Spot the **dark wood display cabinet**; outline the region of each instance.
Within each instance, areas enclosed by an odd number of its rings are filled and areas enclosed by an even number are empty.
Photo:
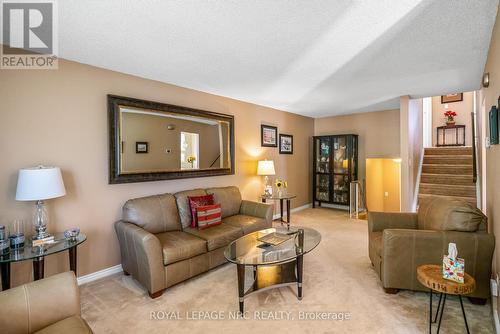
[[[350,134],[346,135],[337,135],[317,136],[313,137],[314,144],[313,171],[313,207],[321,206],[321,203],[327,203],[344,206],[348,206],[350,197],[350,182],[357,180],[358,170],[358,135]]]

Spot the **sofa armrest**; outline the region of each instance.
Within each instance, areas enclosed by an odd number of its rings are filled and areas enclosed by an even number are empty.
[[[368,212],[368,224],[370,232],[381,232],[385,229],[417,229],[417,213],[385,212]]]
[[[163,257],[162,248],[159,239],[153,234],[136,225],[122,221],[115,222],[115,229],[119,240],[123,270],[129,273],[145,287],[151,295],[161,291],[166,288],[165,270],[163,262]]]
[[[270,204],[255,202],[246,200],[242,200],[240,210],[240,214],[252,216],[265,219],[267,223],[271,226],[273,218],[273,206]]]
[[[32,333],[44,328],[66,318],[73,316],[79,316],[81,311],[79,290],[75,276],[72,272],[65,272],[44,279],[32,282],[4,291],[0,292],[0,304],[2,308],[2,312],[0,312],[0,326],[2,333]]]
[[[428,230],[385,229],[382,236],[382,268],[381,275],[384,288],[399,288],[417,290],[423,290],[416,277],[416,270],[419,265],[428,264],[442,265],[443,255],[447,254],[448,245],[451,241],[457,244],[458,256],[465,259],[465,271],[474,277],[478,285],[472,296],[486,298],[489,294],[489,281],[491,274],[491,266],[495,240],[492,234],[477,232],[440,231]]]

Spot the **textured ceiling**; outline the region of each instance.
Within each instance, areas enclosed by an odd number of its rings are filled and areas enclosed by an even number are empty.
[[[427,96],[478,89],[486,59],[492,29],[498,7],[498,0],[302,0],[267,0],[159,1],[103,0],[95,1],[59,0],[59,45],[60,57],[100,67],[314,117],[319,117],[394,108],[398,108],[400,95]]]

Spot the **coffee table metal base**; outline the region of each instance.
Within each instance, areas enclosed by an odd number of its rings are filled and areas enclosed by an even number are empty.
[[[300,301],[302,298],[303,261],[303,255],[301,255],[291,261],[283,263],[279,263],[274,265],[264,265],[246,266],[241,264],[237,264],[238,287],[239,303],[239,310],[242,314],[244,311],[244,299],[250,295],[257,292],[261,292],[269,289],[293,285],[297,285],[297,297]],[[247,266],[253,270],[253,281],[251,285],[247,287],[245,285],[246,270]]]

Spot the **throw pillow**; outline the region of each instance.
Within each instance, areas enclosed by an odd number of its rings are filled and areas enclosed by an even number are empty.
[[[201,206],[212,205],[214,204],[214,198],[213,194],[208,194],[210,195],[196,196],[188,196],[189,203],[191,211],[192,220],[191,225],[192,229],[197,227],[197,216],[196,209]]]
[[[217,225],[222,224],[221,217],[221,204],[213,204],[215,205],[198,206],[196,210],[197,213],[198,227],[201,230]]]

